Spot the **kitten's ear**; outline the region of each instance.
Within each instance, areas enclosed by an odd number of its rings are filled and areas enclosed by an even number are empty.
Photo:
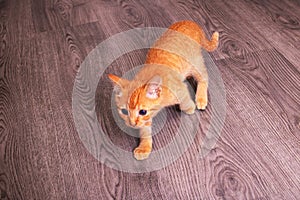
[[[154,76],[153,78],[148,81],[147,86],[146,97],[150,99],[158,99],[160,97],[162,90],[162,80],[160,76]]]
[[[115,75],[111,74],[108,75],[108,76],[111,81],[113,82],[116,87],[115,86],[115,91],[117,96],[122,96],[122,89],[124,89],[124,88],[129,81],[125,79],[123,79]]]
[[[121,86],[121,78],[117,76],[112,74],[108,74],[109,79],[112,81],[113,81],[114,84],[117,85]]]
[[[127,85],[130,81],[126,79],[124,79],[112,74],[108,74],[109,79],[116,85],[121,86],[119,87],[123,87]]]

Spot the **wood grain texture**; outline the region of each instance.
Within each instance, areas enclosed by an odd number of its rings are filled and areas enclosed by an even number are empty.
[[[236,2],[231,1],[229,7],[237,12],[242,12],[249,20],[254,26],[254,30],[258,32],[274,47],[299,69],[300,67],[298,59],[300,55],[297,49],[300,49],[300,44],[299,40],[300,36],[300,18],[299,11],[300,7],[298,1],[274,1],[264,0],[262,1],[246,1],[246,3]]]
[[[0,0],[0,199],[154,199],[296,199],[300,197],[300,111],[299,20],[300,6],[298,1],[244,0],[223,1],[217,0],[131,1],[117,0],[111,1],[73,0],[50,1],[42,0]],[[88,152],[80,139],[74,123],[72,109],[72,92],[74,81],[80,65],[89,53],[100,43],[114,34],[137,27],[167,27],[174,22],[182,19],[191,19],[200,24],[209,37],[213,31],[220,31],[220,47],[211,54],[221,73],[226,90],[226,101],[227,105],[226,120],[217,144],[203,160],[199,158],[200,146],[210,125],[212,110],[210,103],[206,111],[197,113],[193,116],[201,122],[193,143],[187,151],[173,163],[160,170],[138,174],[122,172],[112,169],[101,163]],[[112,85],[104,75],[99,82],[96,94],[96,111],[99,122],[104,128],[107,135],[114,144],[127,151],[132,151],[138,143],[137,139],[124,133],[115,122],[109,105],[111,101]],[[180,113],[176,107],[166,108],[167,122],[154,137],[154,152],[165,146],[177,135]],[[131,52],[116,59],[105,72],[121,75],[144,62],[147,50],[143,49]]]

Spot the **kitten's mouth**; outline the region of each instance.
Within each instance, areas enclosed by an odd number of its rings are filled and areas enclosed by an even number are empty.
[[[126,121],[126,125],[131,128],[135,129],[139,129],[143,126],[141,125],[133,125],[127,122]]]
[[[129,126],[134,129],[138,129],[142,126]]]

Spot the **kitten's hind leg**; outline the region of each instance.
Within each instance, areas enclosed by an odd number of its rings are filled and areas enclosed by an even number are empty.
[[[191,98],[188,90],[186,85],[183,83],[182,82],[182,86],[177,92],[177,98],[178,98],[180,103],[179,105],[181,110],[187,114],[193,114],[195,110],[196,107],[195,104]]]
[[[195,100],[197,108],[201,110],[204,110],[206,107],[208,103],[208,97],[207,93],[208,87],[208,75],[206,70],[205,67],[202,71],[201,69],[201,74],[196,68],[192,73],[193,77],[196,79],[197,83],[197,88]]]

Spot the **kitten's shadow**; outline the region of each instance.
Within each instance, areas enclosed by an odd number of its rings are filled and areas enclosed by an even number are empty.
[[[197,83],[195,79],[193,77],[189,77],[183,82],[186,83],[188,85],[188,89],[191,97],[191,99],[195,99],[195,92],[197,87]],[[181,112],[179,105],[175,105],[174,108],[175,106],[176,111]]]

